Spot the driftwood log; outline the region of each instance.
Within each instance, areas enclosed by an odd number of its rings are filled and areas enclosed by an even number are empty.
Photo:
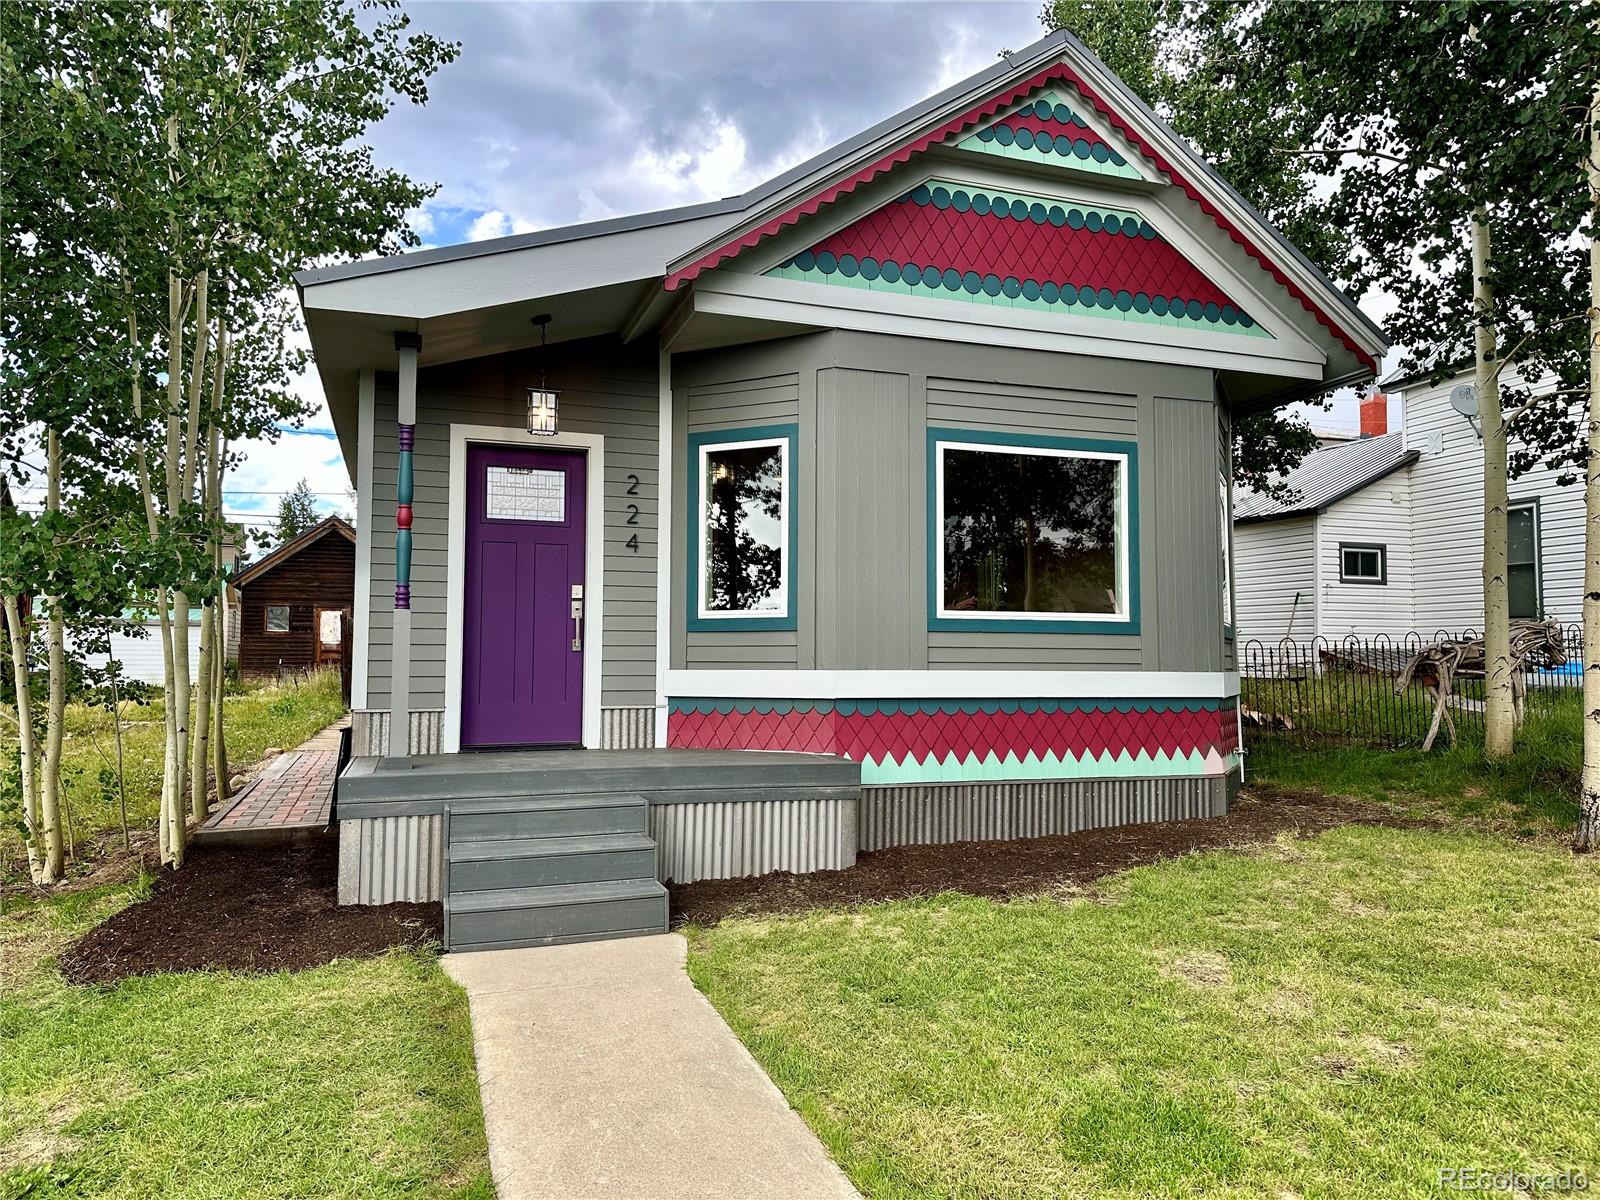
[[[1413,654],[1402,667],[1395,685],[1395,694],[1401,694],[1414,683],[1424,688],[1434,700],[1434,713],[1422,750],[1430,750],[1443,722],[1448,729],[1452,746],[1456,740],[1456,730],[1448,707],[1466,702],[1454,692],[1457,678],[1487,678],[1486,645],[1483,638],[1444,639],[1425,647]],[[1524,716],[1526,696],[1526,671],[1531,668],[1554,668],[1567,662],[1562,631],[1557,622],[1514,621],[1511,628],[1510,659],[1515,720],[1519,726]]]

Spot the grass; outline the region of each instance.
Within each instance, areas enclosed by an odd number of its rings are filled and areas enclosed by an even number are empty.
[[[22,908],[0,920],[0,1041],[0,1197],[163,1197],[220,1200],[230,1197],[492,1197],[465,995],[427,954],[401,953],[277,975],[169,974],[129,980],[111,989],[70,987],[54,969],[51,958],[62,946],[140,894],[138,883],[79,892]]]
[[[1486,761],[1480,737],[1424,753],[1416,749],[1382,749],[1269,734],[1248,736],[1247,775],[1252,781],[1287,787],[1302,787],[1466,819],[1519,835],[1569,833],[1578,817],[1576,801],[1582,754],[1580,699],[1574,695],[1532,706],[1511,760],[1503,764]]]
[[[269,746],[289,750],[345,713],[337,672],[324,670],[306,679],[248,685],[225,699],[225,731],[230,762],[236,766],[257,761]],[[116,766],[111,714],[103,709],[74,704],[68,707],[63,747],[63,777],[67,798],[67,817],[74,843],[89,843],[98,834],[121,827],[116,791],[104,792],[99,781],[100,768]],[[124,706],[124,763],[129,823],[132,830],[154,827],[160,795],[164,744],[163,703],[159,696],[152,703]],[[9,823],[0,832],[0,873],[9,878],[25,874],[24,848],[18,830]],[[16,756],[14,732],[10,741],[0,739],[0,754]]]
[[[739,920],[691,932],[690,973],[867,1197],[1255,1196],[1437,1196],[1440,1167],[1600,1171],[1600,941],[1600,863],[1479,833],[1345,827],[1306,841],[1284,841],[1258,855],[1216,852],[1143,868],[1109,880],[1095,899],[995,902],[954,895],[788,918]]]

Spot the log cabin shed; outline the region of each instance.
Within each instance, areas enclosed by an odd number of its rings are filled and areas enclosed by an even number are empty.
[[[268,677],[338,665],[348,697],[352,673],[352,623],[355,592],[356,533],[346,521],[332,515],[240,570],[233,583],[242,597],[238,657],[242,677]]]
[[[858,852],[902,843],[1033,836],[1097,825],[1222,813],[1241,774],[1228,550],[1232,421],[1373,375],[1388,345],[1380,330],[1070,33],[1057,32],[740,196],[684,208],[300,272],[296,279],[322,382],[358,494],[352,761],[339,780],[340,896],[346,903],[443,898],[451,948],[527,945],[665,928],[663,881],[849,867]]]

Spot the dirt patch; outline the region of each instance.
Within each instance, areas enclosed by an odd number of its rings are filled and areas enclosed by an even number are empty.
[[[1284,833],[1306,836],[1345,824],[1410,824],[1371,804],[1309,791],[1250,788],[1242,791],[1225,817],[1092,829],[1069,835],[1018,840],[906,846],[862,854],[853,868],[798,875],[782,871],[760,877],[669,885],[674,922],[712,924],[728,916],[785,913],[882,901],[952,891],[1003,899],[1087,886],[1104,876],[1161,860],[1207,850],[1265,843]]]
[[[1229,961],[1224,954],[1208,951],[1194,951],[1177,957],[1169,964],[1166,974],[1198,988],[1223,987],[1232,986],[1233,977]]]
[[[416,946],[442,941],[442,906],[436,903],[340,907],[336,902],[337,838],[325,837],[309,843],[277,847],[193,847],[182,870],[160,872],[149,899],[118,912],[65,951],[58,962],[63,975],[74,984],[102,984],[155,972],[218,969],[260,973],[301,969],[343,958],[372,956],[393,947]]]

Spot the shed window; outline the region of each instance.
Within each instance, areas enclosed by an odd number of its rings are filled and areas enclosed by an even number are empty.
[[[712,619],[722,616],[787,617],[789,602],[789,439],[770,439],[703,444],[698,451],[699,500],[698,527],[700,565],[699,616]]]
[[[1381,585],[1386,584],[1386,545],[1355,545],[1340,543],[1340,582]]]
[[[1119,453],[940,441],[937,448],[937,484],[940,533],[937,541],[939,617],[955,619],[1000,614],[1021,620],[1128,616],[1128,455]]]
[[[266,609],[265,624],[265,631],[269,633],[285,633],[290,632],[290,605],[268,605]]]
[[[1510,617],[1535,619],[1540,615],[1539,512],[1536,504],[1512,506],[1508,511],[1508,572]]]

